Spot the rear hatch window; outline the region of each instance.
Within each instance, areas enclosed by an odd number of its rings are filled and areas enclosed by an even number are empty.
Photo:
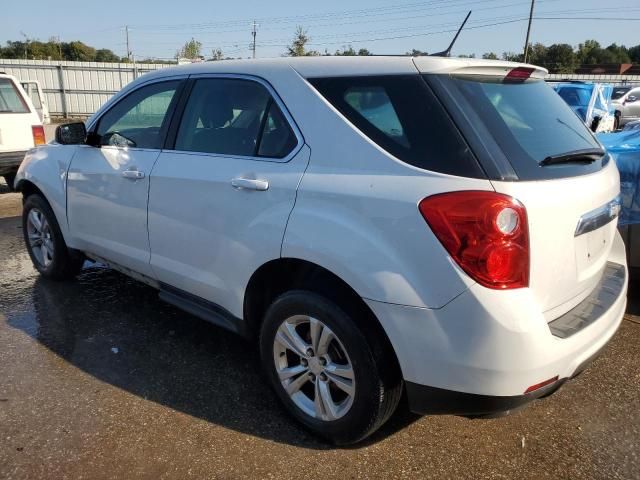
[[[515,175],[503,175],[497,179],[520,180],[537,180],[570,177],[599,171],[608,161],[608,155],[598,154],[569,156],[562,161],[552,160],[577,152],[596,152],[602,148],[587,127],[558,94],[540,78],[517,82],[500,77],[481,75],[458,75],[426,74],[425,78],[441,96],[447,107],[459,112],[460,126],[466,135],[480,137],[484,145],[493,144],[495,148],[487,147],[487,153],[476,151],[483,163],[496,162],[496,150],[507,159]]]
[[[417,167],[446,174],[476,178],[487,178],[485,174],[460,132],[438,99],[420,75],[407,75],[313,78],[308,81],[319,91],[321,95],[365,135],[383,149],[398,159]]]
[[[29,113],[29,109],[23,98],[18,91],[14,83],[9,78],[0,78],[0,113]]]

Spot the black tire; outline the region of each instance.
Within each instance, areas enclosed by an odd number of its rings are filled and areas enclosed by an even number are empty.
[[[25,201],[23,207],[22,222],[23,234],[27,250],[35,267],[42,276],[56,280],[63,280],[70,279],[76,276],[82,268],[85,259],[82,253],[68,248],[64,240],[54,213],[45,199],[40,194],[31,194]],[[28,225],[27,227],[29,214],[35,209],[41,212],[49,225],[49,239],[53,244],[52,248],[53,254],[51,261],[48,265],[43,264],[35,253],[29,238]]]
[[[16,176],[15,172],[12,174],[6,174],[4,175],[4,179],[7,184],[8,188],[10,192],[15,192],[14,183]]]
[[[370,435],[386,422],[398,405],[402,392],[402,380],[399,374],[391,376],[387,374],[389,358],[384,358],[383,349],[378,345],[371,345],[352,319],[337,305],[324,297],[312,292],[299,290],[285,293],[275,300],[266,313],[260,335],[260,350],[262,363],[269,382],[288,411],[308,429],[314,433],[338,445],[355,444]],[[355,392],[351,406],[343,416],[331,421],[315,418],[298,407],[287,393],[279,378],[274,357],[274,342],[280,326],[285,320],[298,315],[310,316],[320,321],[335,333],[351,361],[355,383]]]

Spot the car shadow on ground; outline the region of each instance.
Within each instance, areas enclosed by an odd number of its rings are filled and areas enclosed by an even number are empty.
[[[283,443],[314,449],[332,448],[301,428],[286,414],[273,393],[262,379],[256,346],[235,335],[196,318],[160,301],[155,290],[108,269],[94,266],[85,269],[76,282],[53,282],[37,277],[31,287],[32,313],[7,316],[9,325],[24,331],[68,362],[102,381],[159,404],[240,432]],[[360,447],[376,442],[393,434],[419,418],[410,413],[403,402],[398,411],[384,427]]]

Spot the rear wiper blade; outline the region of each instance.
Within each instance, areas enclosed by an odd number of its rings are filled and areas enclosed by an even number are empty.
[[[604,157],[606,153],[602,148],[593,148],[591,149],[583,149],[546,157],[545,159],[541,161],[539,165],[544,166],[566,163],[592,163]]]

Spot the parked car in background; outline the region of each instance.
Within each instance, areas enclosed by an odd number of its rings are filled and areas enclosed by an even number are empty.
[[[614,107],[619,113],[619,126],[623,127],[627,124],[634,121],[640,120],[640,86],[635,86],[637,87],[630,88],[615,100]]]
[[[26,153],[32,147],[46,143],[43,125],[31,101],[14,76],[0,73],[0,176],[3,176],[10,189],[13,189],[16,172]]]
[[[287,410],[310,430],[337,443],[355,443],[373,432],[391,416],[405,391],[412,411],[424,414],[494,415],[551,393],[582,370],[616,332],[625,311],[627,279],[624,245],[616,229],[620,174],[589,130],[545,82],[546,70],[534,66],[491,60],[426,57],[320,57],[222,61],[162,69],[142,76],[108,101],[88,122],[60,126],[54,143],[29,152],[20,169],[16,185],[24,194],[23,229],[26,246],[36,269],[45,277],[68,280],[78,274],[87,256],[159,289],[160,298],[216,324],[258,341],[265,376]]]
[[[633,270],[636,275],[640,274],[640,122],[633,122],[625,125],[623,132],[603,134],[599,134],[598,139],[614,159],[620,173],[621,197],[621,214],[619,220],[620,230],[627,248],[628,264]],[[634,123],[638,123],[637,128],[628,128]]]
[[[556,91],[593,132],[609,132],[614,131],[617,127],[617,121],[614,108],[611,102],[613,87],[607,84],[580,82],[576,81],[568,82],[550,82]]]
[[[35,80],[24,80],[20,82],[27,95],[31,100],[43,124],[50,124],[50,115],[47,103],[39,81]]]

